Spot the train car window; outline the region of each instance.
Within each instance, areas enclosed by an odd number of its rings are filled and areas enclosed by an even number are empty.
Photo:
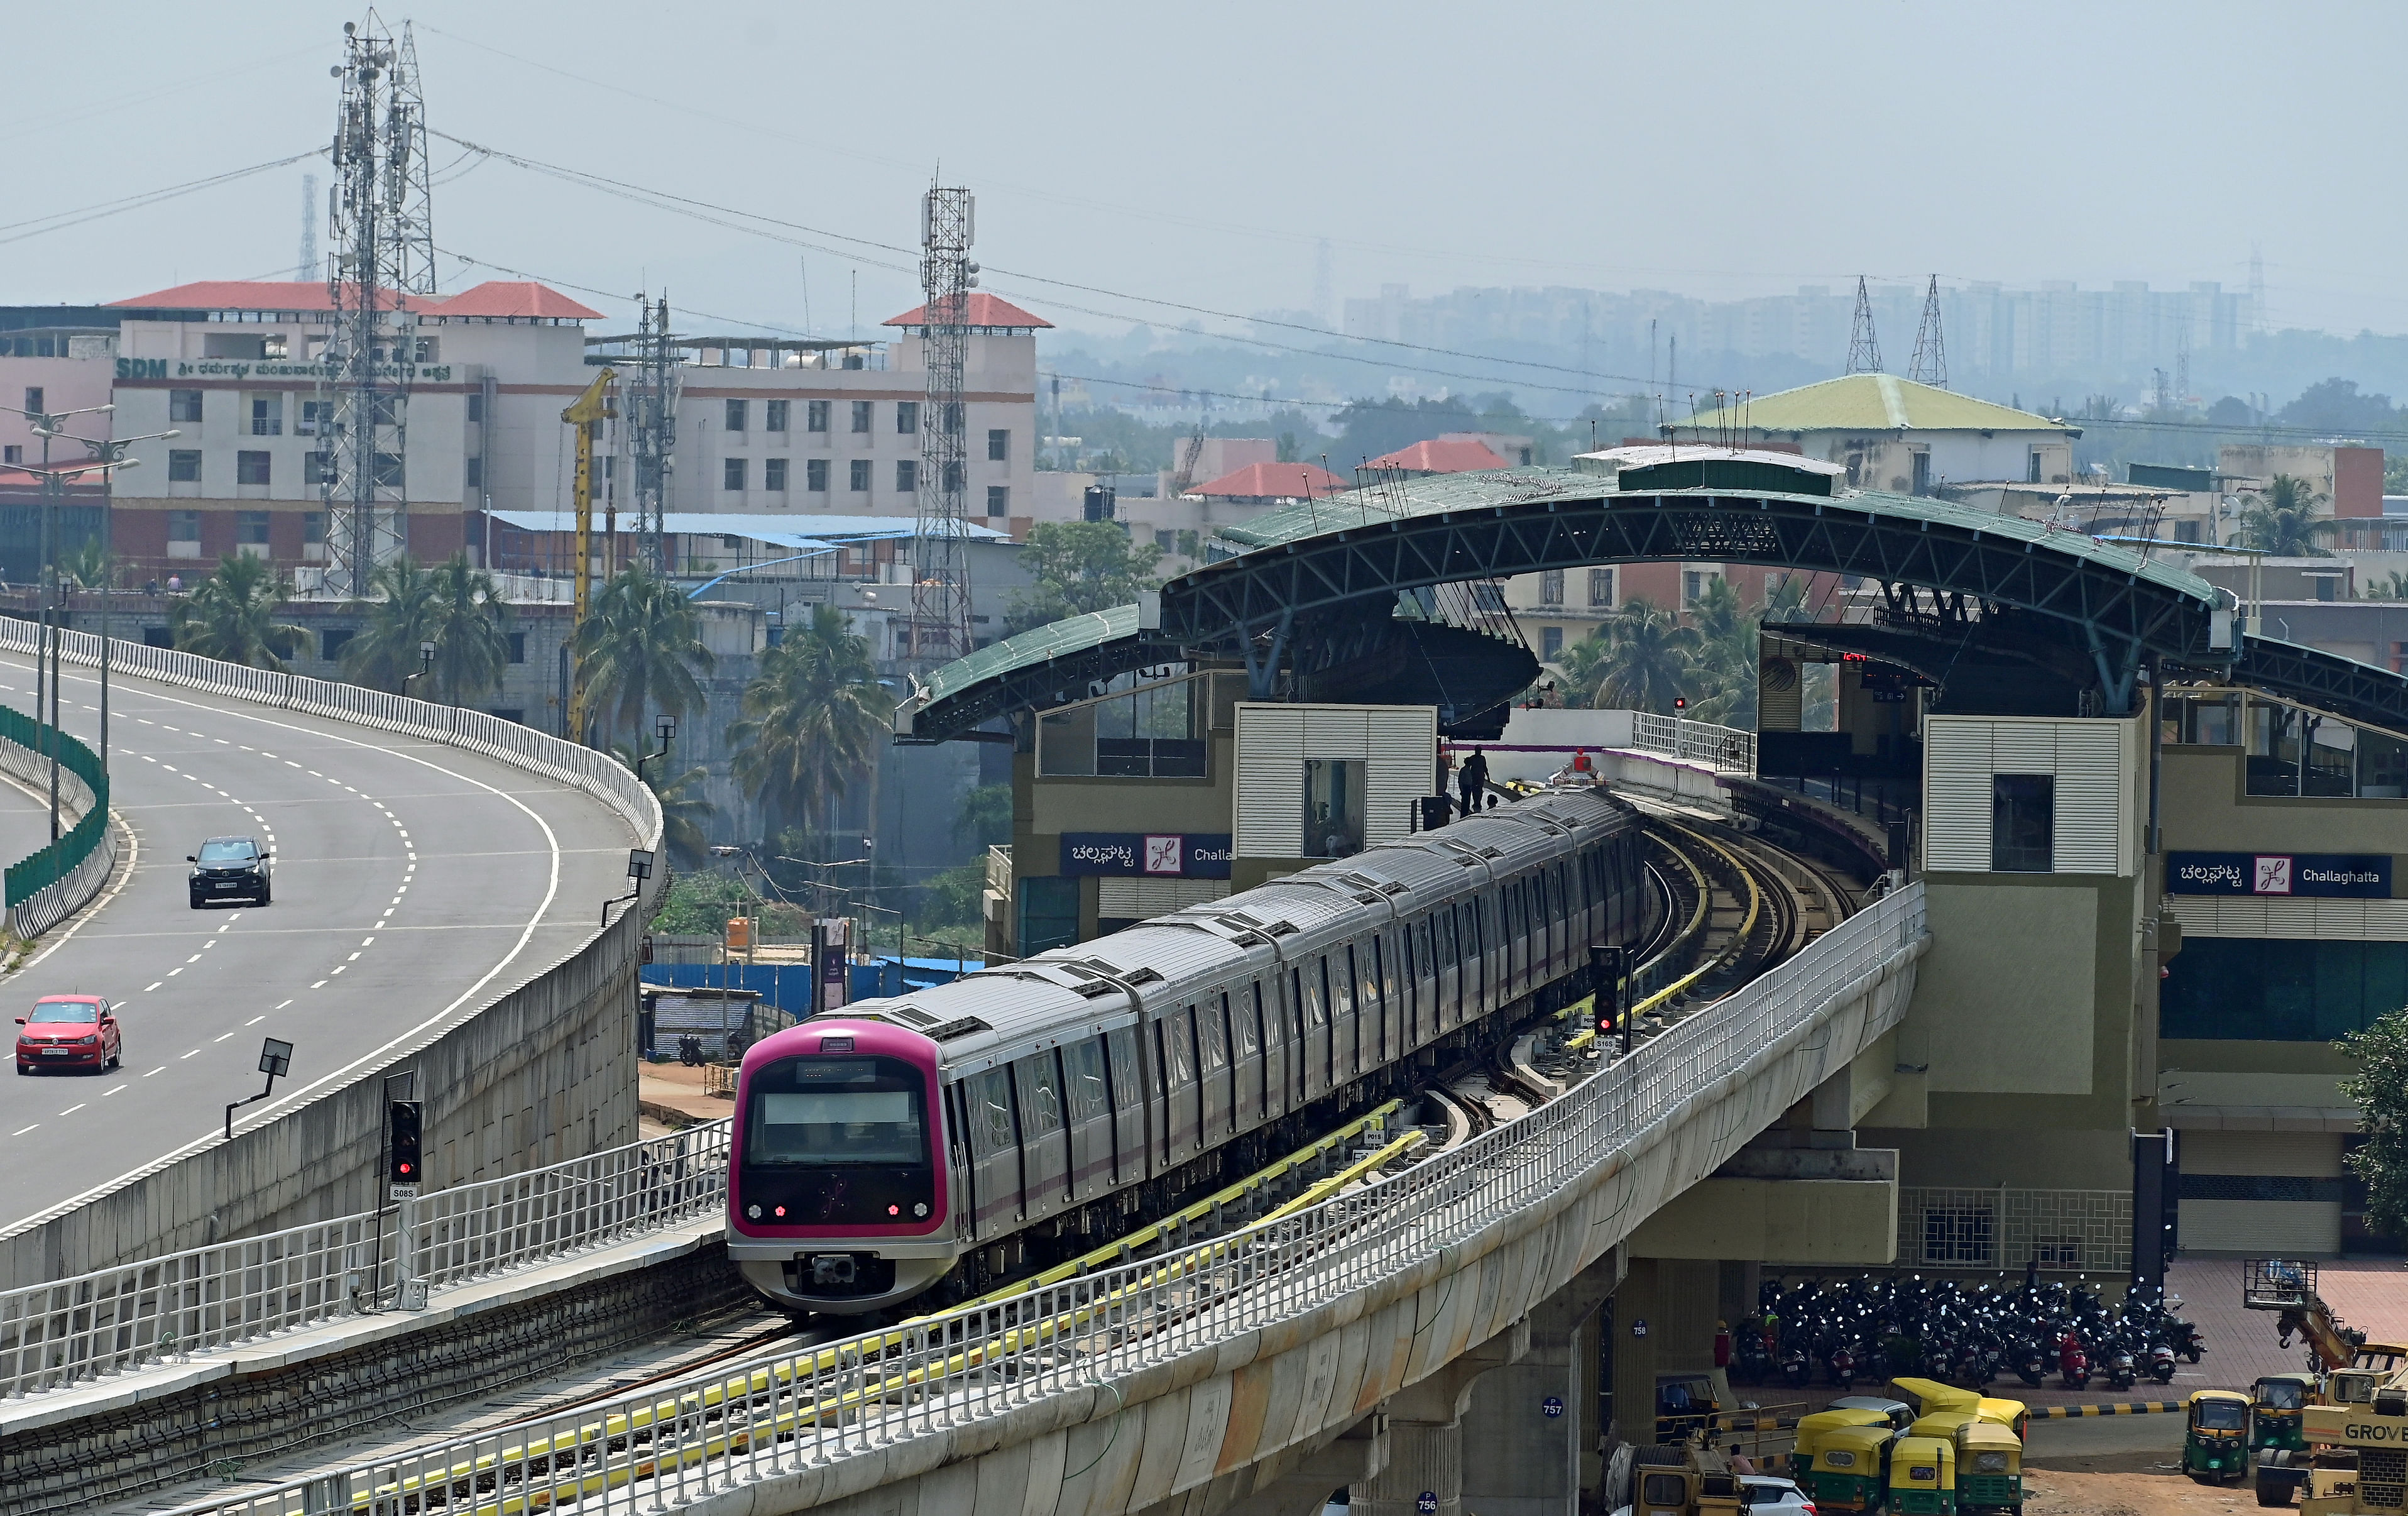
[[[1317,973],[1305,976],[1304,1023],[1309,1029],[1328,1026],[1333,1009],[1328,994],[1328,965],[1326,955],[1316,960]]]
[[[1262,983],[1258,978],[1250,984],[1254,1020],[1261,1030],[1264,1044],[1267,1048],[1275,1048],[1283,1043],[1283,1021],[1275,1004],[1267,1006],[1264,997]]]
[[[1227,1067],[1228,1056],[1226,995],[1207,1001],[1197,1009],[1201,1054],[1200,1066],[1207,1073],[1217,1072]]]
[[[1116,1112],[1133,1112],[1141,1105],[1142,1098],[1136,1030],[1131,1026],[1110,1031],[1106,1038],[1111,1108]]]
[[[1100,1038],[1086,1038],[1072,1044],[1065,1051],[1065,1064],[1068,1076],[1067,1102],[1072,1120],[1082,1122],[1102,1114],[1110,1105],[1105,1078],[1103,1050]]]
[[[1172,1088],[1194,1084],[1196,1077],[1196,1060],[1193,1038],[1193,1006],[1182,1012],[1175,1013],[1159,1025],[1162,1032],[1168,1080]]]
[[[1254,987],[1254,1004],[1248,1005],[1242,996],[1233,1013],[1228,996],[1225,993],[1222,998],[1225,1014],[1231,1015],[1237,1057],[1242,1060],[1254,1057],[1260,1050],[1261,1033],[1259,1023],[1259,985]]]
[[[986,1154],[996,1154],[1012,1149],[1016,1146],[1008,1069],[993,1069],[978,1076],[971,1095],[980,1149]]]
[[[1024,1137],[1033,1139],[1053,1133],[1061,1128],[1061,1115],[1053,1054],[1049,1051],[1017,1061],[1014,1065]]]
[[[1351,946],[1341,950],[1343,954],[1332,974],[1329,958],[1323,959],[1323,972],[1328,987],[1328,1004],[1332,1019],[1341,1019],[1353,1017],[1357,1009],[1353,964],[1353,949]]]

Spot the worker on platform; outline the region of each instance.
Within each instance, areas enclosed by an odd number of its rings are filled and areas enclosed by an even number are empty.
[[[1456,776],[1461,802],[1461,814],[1467,817],[1475,815],[1480,808],[1480,798],[1487,784],[1488,767],[1483,749],[1475,747],[1470,756],[1463,761]]]

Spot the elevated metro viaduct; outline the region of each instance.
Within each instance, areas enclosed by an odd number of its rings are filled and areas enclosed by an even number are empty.
[[[1772,729],[1759,734],[1775,763],[1754,782],[1723,782],[1742,811],[1848,809],[1869,779],[1916,813],[1913,866],[1925,889],[1932,944],[1896,1030],[1852,1076],[1775,1123],[1819,1131],[1836,1109],[1874,1151],[1896,1150],[1897,1229],[1869,1254],[1828,1234],[1829,1213],[1767,1234],[1763,1215],[1696,1188],[1631,1239],[1627,1278],[1582,1287],[1607,1303],[1619,1366],[1649,1352],[1667,1369],[1695,1364],[1714,1317],[1742,1310],[1739,1265],[1827,1265],[1874,1256],[1926,1269],[2154,1272],[2167,1247],[2342,1249],[2341,1152],[2356,1116],[2333,1088],[2345,1067],[2324,1040],[2378,1013],[2394,977],[2408,985],[2408,899],[2389,905],[2408,830],[2408,679],[2239,626],[2230,598],[2188,573],[2095,539],[1926,498],[1833,489],[1828,480],[1703,449],[1699,457],[1611,477],[1541,469],[1432,478],[1297,506],[1222,534],[1212,561],[1137,605],[1025,633],[939,671],[897,711],[898,741],[945,741],[1008,715],[1025,752],[1034,712],[1105,692],[1119,676],[1177,663],[1240,671],[1251,700],[1313,699],[1319,675],[1381,645],[1417,591],[1453,581],[1635,560],[1750,563],[1855,577],[1882,586],[1886,602],[1869,625],[1768,628],[1767,659],[1846,661],[1858,697],[1870,673],[1905,686],[1900,744],[1882,753],[1843,716],[1839,751]],[[2237,855],[2286,858],[2292,897],[2344,890],[2346,903],[2298,905],[2200,878]],[[1156,779],[1142,806],[1226,807],[1232,778],[1217,767],[1179,790]],[[2346,970],[2354,989],[2292,1006],[2296,981]],[[2303,964],[2228,983],[2241,960],[2265,947]],[[1526,1319],[1540,1323],[1582,1307],[1570,1294]],[[1489,1489],[1481,1510],[1563,1509],[1510,1504]]]

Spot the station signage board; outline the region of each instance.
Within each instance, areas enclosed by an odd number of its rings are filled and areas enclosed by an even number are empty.
[[[1059,874],[1066,876],[1108,876],[1229,878],[1233,834],[1158,834],[1077,832],[1061,834]]]
[[[2269,897],[2348,898],[2392,898],[2392,857],[2388,855],[2344,855],[2177,851],[2167,854],[2166,890],[2176,895],[2241,895]]]

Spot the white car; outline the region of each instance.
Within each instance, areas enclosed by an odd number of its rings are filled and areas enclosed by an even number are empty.
[[[1817,1516],[1816,1508],[1802,1489],[1789,1479],[1770,1476],[1742,1476],[1743,1506],[1751,1516]],[[1624,1506],[1617,1509],[1612,1516],[1632,1516],[1631,1507]]]

